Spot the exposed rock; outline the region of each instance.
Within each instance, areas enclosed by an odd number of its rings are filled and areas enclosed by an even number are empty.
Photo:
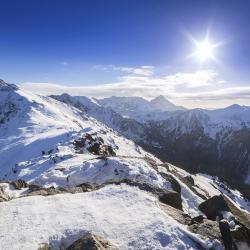
[[[220,215],[222,211],[229,211],[229,208],[225,200],[222,195],[218,195],[220,196],[214,196],[210,198],[203,202],[199,205],[199,209],[206,215],[208,219],[215,220],[217,215],[218,216]]]
[[[160,172],[159,174],[166,180],[170,182],[173,189],[175,191],[178,193],[181,193],[181,187],[179,183],[175,178],[168,174]]]
[[[191,225],[189,225],[189,229],[193,232],[209,238],[212,239],[221,239],[221,235],[219,227],[217,222],[206,219],[204,219],[202,223],[195,223]]]
[[[24,180],[20,179],[17,180],[10,183],[12,184],[10,185],[14,186],[15,189],[22,190],[20,189],[24,188],[28,187],[28,185]]]
[[[34,184],[30,184],[29,187],[29,191],[31,192],[40,190],[42,188],[39,186]]]
[[[250,217],[249,213],[245,212],[241,210],[237,207],[226,197],[224,197],[225,200],[230,211],[235,217],[238,222],[239,223],[244,226],[249,230],[249,234],[250,232]]]
[[[202,223],[205,217],[203,215],[199,215],[197,216],[191,219],[193,220],[192,221],[191,220],[192,224],[197,223]]]
[[[0,185],[0,202],[7,201],[9,200],[8,196],[5,194],[3,189]]]
[[[101,237],[97,235],[90,233],[88,233],[88,234],[84,236],[76,241],[65,250],[118,250],[118,248],[114,246],[113,246],[107,241]]]
[[[28,196],[39,195],[45,196],[58,194],[61,193],[63,193],[58,189],[53,188],[55,187],[46,188],[42,188],[42,187],[39,189],[37,189],[28,193]]]
[[[76,186],[79,187],[82,189],[82,192],[87,192],[92,191],[98,188],[97,187],[97,186],[93,184],[87,183],[83,183]]]
[[[231,234],[233,238],[234,238],[236,242],[246,242],[248,245],[250,249],[250,239],[249,230],[247,230],[247,228],[243,226],[238,226],[233,230],[231,230]]]
[[[190,225],[190,224],[192,220],[190,216],[182,211],[166,204],[160,203],[160,206],[163,211],[168,215],[175,219],[178,222],[185,225]]]
[[[159,196],[159,200],[164,203],[178,209],[182,210],[182,202],[181,195],[178,193],[174,191],[165,191],[164,193]]]
[[[216,216],[221,214],[221,211],[229,211],[234,215],[236,224],[236,229],[231,232],[232,233],[232,237],[237,241],[245,242],[250,245],[250,218],[249,214],[241,210],[234,205],[227,197],[221,195],[219,196],[215,196],[205,201],[199,205],[199,209],[206,214],[206,216],[210,219],[215,220]]]
[[[194,186],[195,182],[194,184],[194,180],[191,175],[189,175],[184,177],[183,176],[182,180],[186,185],[190,187],[190,186]]]
[[[116,155],[115,151],[112,146],[104,144],[104,140],[100,137],[96,136],[96,134],[87,134],[81,138],[78,139],[73,142],[75,149],[78,153],[82,153],[84,148],[88,150],[91,153],[97,155],[114,156]]]

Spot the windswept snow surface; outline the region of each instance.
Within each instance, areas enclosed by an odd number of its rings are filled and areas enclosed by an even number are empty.
[[[8,202],[0,203],[0,212],[1,216],[0,231],[0,249],[4,250],[27,249],[37,249],[41,243],[51,243],[54,249],[59,249],[59,247],[66,247],[85,233],[90,231],[102,236],[121,249],[198,249],[201,245],[207,248],[212,246],[212,243],[207,240],[203,240],[197,235],[188,232],[184,226],[179,224],[161,210],[157,204],[156,198],[134,187],[130,187],[125,185],[117,186],[111,185],[94,192],[75,194],[64,194],[45,197],[39,196],[35,196],[12,200]]]

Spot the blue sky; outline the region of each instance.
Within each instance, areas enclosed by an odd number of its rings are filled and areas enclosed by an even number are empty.
[[[131,96],[133,87],[138,87],[143,80],[142,88],[149,85],[150,81],[154,83],[148,93],[142,93],[145,97],[150,98],[162,91],[162,86],[166,86],[164,94],[171,99],[176,99],[178,103],[191,105],[187,100],[193,97],[187,93],[197,93],[197,101],[193,106],[202,106],[198,103],[205,101],[199,95],[217,90],[219,85],[219,90],[236,88],[241,91],[235,96],[230,97],[243,104],[249,96],[245,94],[250,86],[249,80],[250,56],[250,39],[249,16],[250,1],[219,1],[141,0],[101,0],[97,1],[93,0],[31,0],[19,1],[8,0],[0,2],[0,78],[16,83],[51,83],[89,88],[94,86],[106,88],[106,84],[116,84],[114,92],[108,91],[106,95],[119,93],[118,87],[127,84],[128,90],[121,93]],[[187,57],[196,50],[194,44],[187,38],[188,34],[200,42],[204,39],[209,28],[210,34],[210,40],[215,43],[224,42],[214,50],[214,55],[218,61],[208,60],[201,65],[199,60],[195,57]],[[230,104],[229,97],[223,102],[217,105]],[[198,82],[202,84],[193,84],[189,81]],[[152,93],[153,88],[159,89]],[[178,96],[179,91],[184,93]]]

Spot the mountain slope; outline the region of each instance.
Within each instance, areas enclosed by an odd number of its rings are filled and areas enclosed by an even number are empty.
[[[223,109],[210,111],[206,110],[192,110],[184,112],[180,114],[176,114],[163,121],[159,122],[152,121],[147,124],[147,128],[146,135],[140,143],[148,150],[156,154],[162,159],[175,163],[190,171],[209,173],[211,174],[218,175],[238,187],[242,183],[248,183],[250,168],[250,147],[249,143],[250,129],[250,108],[244,107],[233,106]]]
[[[153,112],[153,115],[148,117],[155,118],[159,115],[160,120],[156,119],[150,119],[150,121],[138,122],[136,120],[125,118],[118,114],[110,108],[100,105],[100,102],[96,103],[85,97],[69,97],[65,99],[63,95],[54,97],[58,100],[68,103],[83,110],[100,121],[111,127],[128,138],[133,140],[149,151],[157,155],[160,159],[168,161],[192,172],[203,172],[219,176],[235,187],[241,189],[249,198],[248,186],[250,178],[250,149],[248,144],[250,133],[250,108],[245,106],[233,105],[224,109],[210,110],[196,109],[192,110],[169,112]],[[118,108],[119,112],[123,114],[123,109],[127,110],[123,103]],[[115,99],[118,106],[120,98],[112,98],[111,102]],[[88,104],[82,101],[84,98],[89,100]],[[134,111],[129,109],[129,113]],[[90,108],[91,104],[95,106]],[[138,100],[134,97],[133,100]],[[141,115],[138,115],[136,119]]]
[[[5,83],[0,89],[0,115],[1,119],[0,130],[1,135],[0,146],[0,175],[2,180],[0,184],[0,213],[2,217],[0,224],[0,249],[37,249],[47,243],[54,249],[67,248],[75,241],[89,232],[95,233],[106,239],[120,249],[163,249],[208,249],[212,247],[222,249],[221,238],[217,223],[210,219],[205,218],[206,211],[202,212],[199,206],[216,195],[223,194],[233,205],[225,211],[216,211],[225,215],[234,211],[241,215],[232,220],[232,224],[241,229],[248,230],[248,225],[244,219],[249,217],[249,203],[239,192],[231,190],[217,179],[209,176],[192,175],[168,163],[164,163],[115,131],[92,117],[82,106],[76,107],[80,102],[67,104],[50,97],[37,96]],[[100,115],[95,102],[84,99],[89,106],[94,104],[90,111],[105,119],[106,109]],[[193,219],[198,215],[205,216],[199,223]],[[248,242],[246,238],[237,239],[237,244]],[[205,229],[208,224],[211,229],[208,233]]]

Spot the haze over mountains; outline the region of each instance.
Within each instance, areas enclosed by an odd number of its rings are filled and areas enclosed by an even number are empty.
[[[53,249],[70,249],[76,240],[80,239],[83,244],[90,239],[109,246],[103,249],[223,249],[220,232],[215,217],[219,213],[232,222],[233,237],[238,247],[247,247],[250,242],[250,231],[249,218],[250,204],[247,198],[249,181],[249,146],[250,108],[236,105],[224,109],[212,110],[187,110],[170,103],[162,96],[150,101],[137,97],[95,99],[83,96],[71,96],[67,94],[48,96],[37,95],[0,80],[0,210],[1,218],[0,229],[0,249],[44,249],[49,246]],[[241,189],[244,195],[230,186]]]

